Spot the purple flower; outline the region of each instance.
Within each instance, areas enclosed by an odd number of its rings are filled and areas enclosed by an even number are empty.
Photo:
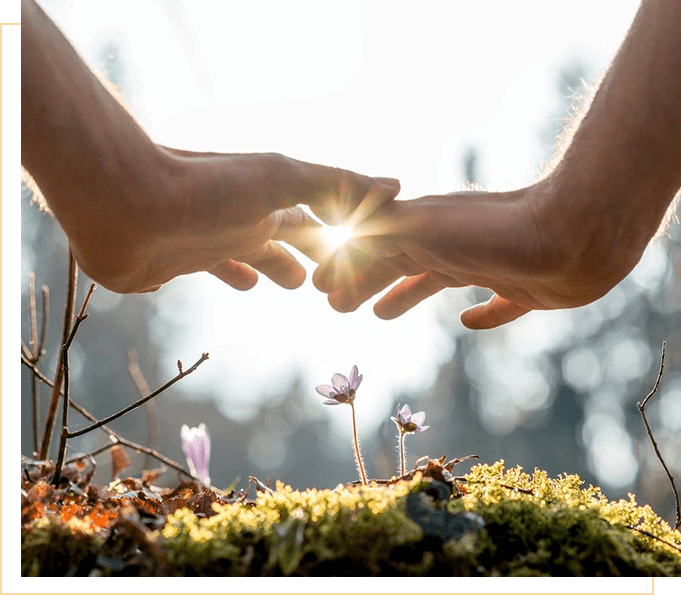
[[[345,375],[337,373],[332,376],[332,385],[320,385],[316,387],[316,391],[321,395],[327,398],[323,403],[329,405],[336,405],[345,403],[352,404],[356,395],[356,391],[362,380],[363,376],[358,374],[358,369],[356,365],[351,368],[349,380]]]
[[[211,442],[205,424],[201,423],[198,427],[189,428],[186,424],[182,425],[181,430],[182,448],[185,454],[190,471],[193,477],[205,484],[210,486],[209,466]]]
[[[423,411],[412,414],[409,405],[406,404],[400,409],[398,404],[397,417],[391,417],[392,420],[396,425],[401,434],[414,433],[420,433],[429,428],[431,426],[424,426],[425,414]]]

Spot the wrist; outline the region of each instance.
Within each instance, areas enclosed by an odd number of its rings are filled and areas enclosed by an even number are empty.
[[[559,168],[546,178],[531,187],[530,203],[539,238],[545,252],[550,255],[547,260],[554,275],[561,279],[569,286],[574,286],[586,303],[601,297],[624,278],[636,265],[656,228],[647,226],[633,218],[620,194],[612,191],[605,183],[594,183]]]

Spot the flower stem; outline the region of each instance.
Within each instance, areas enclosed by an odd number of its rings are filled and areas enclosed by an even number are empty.
[[[405,468],[406,464],[405,457],[406,456],[404,444],[405,434],[402,432],[400,432],[399,437],[399,445],[400,467],[400,476],[403,477],[406,472]]]
[[[367,486],[367,479],[361,454],[360,449],[356,424],[354,403],[351,402],[353,430],[353,441],[357,466],[360,474],[360,478],[363,484]]]

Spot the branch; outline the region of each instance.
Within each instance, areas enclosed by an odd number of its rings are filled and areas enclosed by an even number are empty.
[[[128,363],[128,372],[136,386],[141,397],[150,393],[149,387],[138,363],[137,352],[133,347],[126,352]],[[147,416],[148,446],[153,449],[158,448],[158,411],[155,401],[151,400],[145,404],[145,409]],[[150,461],[146,459],[145,467],[149,465]]]
[[[192,479],[193,475],[179,464],[154,450],[124,438],[106,425],[102,425],[99,429],[103,431],[122,445],[132,449],[147,454]],[[22,353],[21,358],[21,362],[33,371],[38,379],[52,388],[55,384],[35,367]],[[84,417],[93,423],[98,422],[97,418],[86,409],[69,397],[69,405]]]
[[[93,424],[81,430],[73,432],[69,432],[67,437],[71,438],[79,436],[89,432],[120,417],[137,408],[158,395],[177,382],[197,369],[203,362],[209,358],[209,353],[203,353],[200,359],[192,366],[188,369],[179,373],[172,379],[152,393],[116,413]]]
[[[118,441],[113,441],[91,452],[74,457],[69,459],[64,462],[64,465],[68,465],[83,459],[92,458],[97,455],[109,450],[115,446],[119,445]]]
[[[69,436],[68,427],[69,387],[69,376],[68,351],[82,322],[88,317],[85,311],[96,285],[92,283],[85,297],[72,329],[66,341],[63,345],[61,351],[62,356],[64,389],[63,398],[62,423],[62,429],[57,459],[55,466],[55,473],[53,479],[53,484],[58,487],[66,448],[66,443]]]
[[[662,465],[669,479],[675,499],[675,509],[676,513],[674,530],[678,530],[681,526],[681,508],[678,491],[677,491],[674,480],[661,454],[657,444],[654,438],[645,414],[645,406],[653,394],[657,391],[664,369],[664,362],[666,347],[666,342],[663,341],[659,371],[654,385],[651,391],[641,403],[637,403],[637,407],[641,415],[647,432],[656,454]]]
[[[26,346],[22,339],[22,349],[24,353],[34,365],[34,370],[45,352],[44,347],[46,336],[49,306],[49,290],[47,286],[42,287],[43,298],[42,305],[42,320],[40,338],[37,337],[37,324],[35,290],[35,274],[29,273],[29,302],[30,336],[29,343],[31,347]],[[34,373],[31,376],[32,411],[33,433],[33,450],[37,453],[40,431],[40,392],[37,379]]]
[[[631,525],[625,525],[630,529],[638,532],[652,538],[657,540],[675,549],[681,553],[681,548],[645,530],[643,530]]]
[[[43,299],[42,303],[43,305],[42,311],[41,330],[38,346],[36,357],[36,364],[45,352],[45,347],[49,308],[49,288],[47,285],[43,285],[42,289]]]
[[[26,357],[30,359],[32,356],[31,350],[28,347],[23,340],[22,338],[21,340],[21,346],[22,352]]]
[[[57,408],[61,392],[61,387],[63,370],[62,355],[64,350],[60,350],[52,393],[48,408],[38,459],[43,460],[47,460],[56,419]],[[62,340],[61,345],[64,345],[68,339],[71,328],[71,323],[75,306],[78,268],[71,250],[69,253],[69,266],[67,295],[65,304],[63,324],[62,329]]]

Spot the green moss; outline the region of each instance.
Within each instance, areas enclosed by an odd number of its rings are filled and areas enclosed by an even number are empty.
[[[164,528],[149,535],[164,551],[173,573],[180,575],[374,575],[599,576],[668,575],[681,577],[681,551],[629,528],[636,527],[678,547],[680,537],[647,506],[637,506],[634,497],[616,502],[607,501],[598,488],[584,486],[578,476],[566,475],[553,480],[540,470],[528,475],[519,468],[505,469],[503,460],[491,465],[476,465],[466,477],[466,495],[437,504],[427,497],[434,511],[445,509],[450,515],[469,511],[485,519],[484,529],[444,541],[429,535],[408,515],[406,503],[409,493],[425,489],[430,481],[419,476],[390,486],[339,487],[334,490],[307,490],[300,492],[278,482],[274,493],[259,493],[255,503],[213,504],[215,515],[201,519],[185,508],[170,515]],[[57,529],[51,521],[36,521],[22,538],[24,574],[46,574],[36,550],[45,556],[50,544],[44,531],[57,531],[60,540],[69,534],[64,524]],[[79,559],[91,561],[97,546],[96,535],[87,540],[71,529],[71,550],[80,548]]]
[[[22,558],[21,562],[22,576],[86,576],[94,565],[97,553],[103,542],[103,538],[85,527],[85,525],[75,519],[65,522],[52,517],[44,517],[34,521],[27,529],[22,530],[21,545]]]

